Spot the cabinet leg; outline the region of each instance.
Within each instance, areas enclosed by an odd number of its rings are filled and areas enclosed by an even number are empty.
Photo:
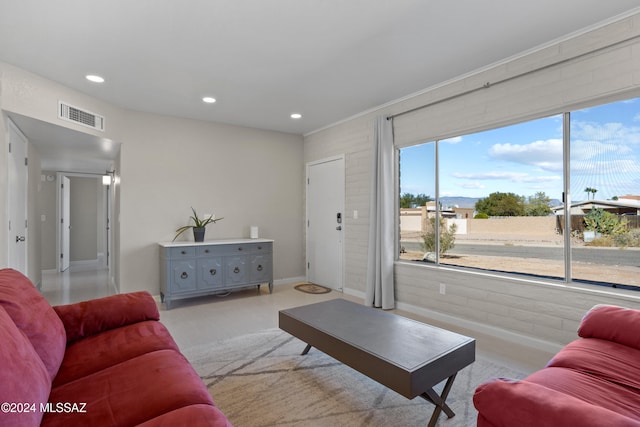
[[[160,292],[161,302],[162,303],[164,303],[165,296],[163,292]]]
[[[269,293],[271,294],[273,290],[273,282],[269,282],[268,285],[269,289]]]

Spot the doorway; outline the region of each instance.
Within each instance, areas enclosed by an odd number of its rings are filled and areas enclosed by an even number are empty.
[[[109,268],[109,245],[111,240],[109,226],[111,217],[110,206],[111,193],[108,185],[103,185],[102,175],[82,173],[58,172],[57,201],[59,230],[57,234],[58,243],[56,246],[58,250],[57,258],[59,262],[58,271],[65,271],[72,266],[76,269],[102,269]]]
[[[345,179],[344,156],[338,156],[307,164],[307,237],[306,241],[307,265],[307,281],[339,291],[343,291],[343,256],[344,210]]]

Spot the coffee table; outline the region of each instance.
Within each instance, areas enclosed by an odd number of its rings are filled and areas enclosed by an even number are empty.
[[[458,372],[475,361],[475,339],[377,309],[342,299],[336,299],[279,311],[279,328],[308,344],[301,354],[306,355],[312,346],[411,400],[419,396],[436,405],[428,425],[433,427],[442,411],[450,418],[456,415],[447,404],[446,400]],[[440,396],[433,387],[446,379],[446,383]]]

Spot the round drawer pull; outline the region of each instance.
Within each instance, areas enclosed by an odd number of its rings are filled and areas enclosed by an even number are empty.
[[[205,253],[209,253],[209,249],[205,249],[204,253],[205,251]]]
[[[217,272],[216,269],[210,269],[209,271],[211,276],[216,275]]]
[[[185,255],[186,253],[187,255],[187,251],[183,250],[182,249],[181,254]]]
[[[241,251],[244,249],[242,247],[238,247],[238,250]]]
[[[237,274],[237,273],[241,272],[240,271],[239,267],[235,267],[233,271],[233,272]]]
[[[262,246],[258,246],[257,249],[260,250],[262,249]]]
[[[188,273],[186,272],[182,272],[181,277],[180,275],[181,279],[185,279],[188,278]]]
[[[258,271],[262,271],[263,269],[262,265],[258,265],[257,270]]]

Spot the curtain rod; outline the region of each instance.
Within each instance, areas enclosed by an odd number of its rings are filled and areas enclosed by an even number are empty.
[[[499,80],[495,82],[486,82],[481,86],[456,94],[398,113],[387,116],[387,120],[391,120],[398,117],[408,114],[445,102],[461,97],[504,83],[560,65],[572,61],[594,54],[640,38],[640,35],[636,35],[606,46],[601,47],[591,51],[587,52],[556,62],[543,66]]]

